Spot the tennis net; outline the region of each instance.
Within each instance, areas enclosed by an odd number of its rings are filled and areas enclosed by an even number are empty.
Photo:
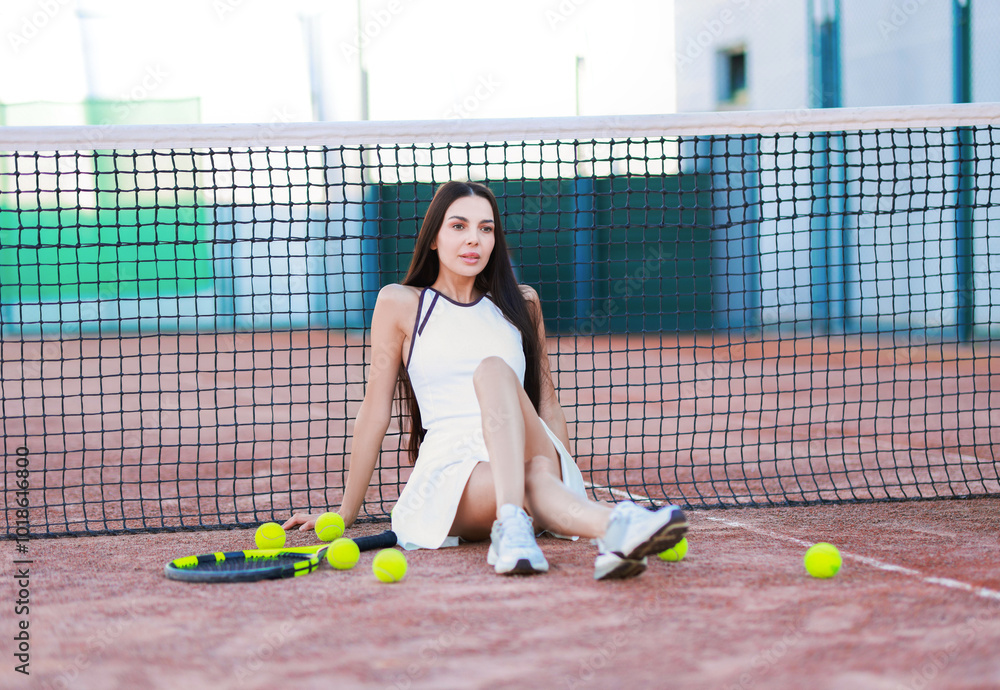
[[[0,352],[6,536],[41,536],[242,526],[340,504],[354,418],[365,391],[367,330],[378,289],[405,274],[419,222],[437,184],[450,179],[484,180],[498,196],[516,274],[542,296],[553,370],[579,464],[594,498],[672,501],[690,508],[999,495],[1000,359],[991,341],[1000,324],[1000,109],[989,104],[941,107],[561,119],[160,127],[0,128]],[[385,520],[409,472],[403,435],[392,425],[362,515]]]

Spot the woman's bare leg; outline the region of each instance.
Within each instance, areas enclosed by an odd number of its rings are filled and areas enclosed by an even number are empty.
[[[490,457],[489,465],[481,464],[474,470],[461,500],[452,533],[463,536],[488,533],[487,516],[495,517],[500,506],[507,503],[525,507],[532,515],[538,527],[568,536],[599,537],[604,534],[612,510],[609,506],[592,501],[569,490],[561,480],[559,456],[538,415],[512,369],[499,357],[491,357],[484,360],[475,372],[474,381],[482,413],[484,441]]]
[[[671,506],[655,512],[644,511],[629,503],[619,504],[624,510],[619,521],[609,527],[613,507],[583,497],[570,491],[561,480],[561,465],[557,451],[514,372],[500,358],[488,358],[477,368],[474,381],[483,416],[483,430],[490,461],[475,468],[463,494],[451,533],[471,539],[485,538],[501,506],[508,502],[523,507],[533,516],[536,527],[566,536],[595,537],[606,540],[595,562],[595,580],[618,579],[636,576],[646,569],[646,555],[669,548],[682,538],[687,529],[686,519],[678,508]],[[540,572],[549,568],[538,550],[539,564],[497,556],[497,573]]]
[[[533,515],[538,526],[542,529],[565,536],[577,536],[587,538],[599,538],[605,533],[612,510],[611,506],[590,500],[569,490],[561,479],[559,459],[546,455],[535,455],[529,460],[526,482],[528,511]]]
[[[460,501],[450,533],[451,536],[459,536],[469,541],[480,541],[488,538],[497,513],[496,496],[490,462],[480,462],[475,467],[467,483]]]

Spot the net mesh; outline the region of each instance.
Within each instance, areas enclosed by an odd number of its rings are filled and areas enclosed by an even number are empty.
[[[754,132],[673,127],[684,119],[617,118],[598,132],[587,118],[565,122],[558,135],[483,132],[483,123],[423,123],[418,133],[358,134],[326,126],[232,130],[227,141],[164,143],[171,131],[149,129],[9,130],[0,154],[0,353],[7,537],[243,526],[340,505],[355,416],[365,392],[368,326],[380,286],[400,280],[408,266],[418,226],[436,185],[451,178],[485,181],[498,196],[516,275],[542,297],[552,367],[578,464],[595,499],[672,501],[688,508],[998,495],[1000,363],[991,340],[1000,322],[1000,126],[956,117],[953,124],[868,124],[885,113],[872,110],[840,123],[788,128],[789,113]],[[410,469],[397,419],[387,435],[361,518],[386,519]],[[203,125],[190,136],[220,137]]]

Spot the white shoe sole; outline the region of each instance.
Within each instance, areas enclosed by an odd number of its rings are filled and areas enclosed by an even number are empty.
[[[497,574],[510,575],[526,575],[543,573],[548,571],[549,566],[544,556],[533,558],[521,558],[517,559],[513,562],[501,562],[492,544],[487,555],[487,563],[492,566]]]
[[[523,558],[518,560],[513,564],[502,564],[498,562],[494,567],[496,573],[504,575],[527,575],[544,573],[548,571],[548,563],[533,563],[530,559]]]
[[[606,580],[625,579],[637,576],[643,573],[647,567],[646,559],[636,560],[625,559],[613,553],[606,553],[596,556],[595,565],[594,580]]]

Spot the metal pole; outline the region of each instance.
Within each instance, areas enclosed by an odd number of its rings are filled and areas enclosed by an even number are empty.
[[[356,4],[357,10],[357,25],[358,51],[360,82],[361,115],[360,120],[369,120],[369,80],[364,55],[364,35],[362,31],[362,0],[357,0]]]
[[[975,132],[973,128],[959,128],[957,132],[958,140],[957,146],[958,164],[956,210],[956,261],[958,301],[957,308],[958,339],[965,341],[973,339],[975,308],[973,254],[973,213],[975,202],[975,152],[974,140]],[[956,103],[968,103],[972,101],[971,0],[953,0],[953,51],[954,99]]]

